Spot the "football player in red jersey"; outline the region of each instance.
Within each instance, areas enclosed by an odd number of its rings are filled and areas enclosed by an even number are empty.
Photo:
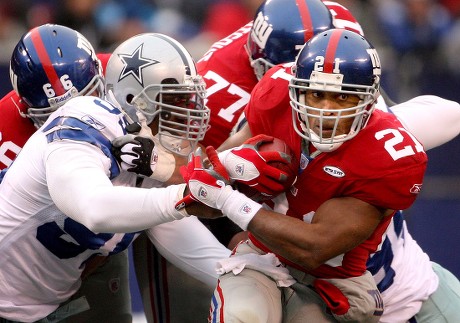
[[[242,113],[244,107],[249,100],[251,89],[259,82],[255,70],[260,70],[258,65],[265,64],[267,69],[275,64],[293,61],[301,45],[314,34],[333,27],[333,18],[325,6],[318,0],[300,0],[284,1],[274,0],[269,2],[264,2],[257,11],[255,20],[261,27],[270,24],[273,31],[266,41],[266,45],[262,50],[255,42],[261,29],[252,28],[253,22],[249,23],[225,38],[213,44],[197,63],[198,73],[202,75],[207,85],[207,105],[211,111],[210,127],[201,143],[204,146],[211,145],[218,146],[226,140]],[[152,246],[146,237],[140,236],[133,245],[136,273],[140,285],[145,310],[148,320],[153,321],[175,316],[184,311],[186,315],[194,308],[179,306],[172,301],[168,302],[168,298],[158,294],[159,290],[169,291],[174,296],[174,277],[166,274],[165,268],[175,270]],[[207,221],[202,219],[223,245],[231,247],[248,235],[226,218],[221,218],[214,221]],[[208,293],[209,288],[197,282],[194,292],[204,296]],[[249,48],[265,61],[251,64],[251,54]],[[165,277],[162,282],[152,277],[161,277],[152,273],[160,273]],[[279,56],[276,51],[281,48],[287,49]],[[200,308],[200,303],[196,303],[194,309]],[[262,16],[266,17],[267,21],[263,21]],[[252,30],[252,37],[248,36]]]
[[[0,124],[0,147],[1,151],[0,162],[0,170],[4,169],[10,165],[16,157],[27,140],[37,129],[33,122],[29,117],[28,110],[30,106],[20,99],[15,90],[10,90],[0,101],[0,120],[3,120]],[[97,57],[101,63],[102,67],[104,70],[110,54],[99,53]],[[32,74],[36,71],[29,71]]]
[[[236,191],[229,185],[220,184],[202,169],[188,165],[186,178],[194,199],[219,209],[242,228],[250,231],[249,240],[238,245],[229,261],[220,261],[223,274],[220,278],[212,300],[210,322],[222,322],[235,319],[242,322],[263,321],[293,321],[298,318],[320,321],[348,320],[378,322],[383,312],[382,299],[372,275],[367,271],[366,264],[369,255],[376,251],[396,210],[408,208],[414,201],[422,184],[427,161],[422,145],[406,131],[394,116],[374,110],[380,83],[380,62],[376,51],[361,35],[342,29],[333,29],[314,36],[300,51],[294,66],[294,78],[282,69],[271,70],[263,77],[270,81],[257,84],[245,112],[252,135],[265,134],[283,139],[301,160],[298,179],[285,194],[274,199],[273,211],[268,210]],[[265,260],[273,252],[283,265],[273,261],[271,269]],[[197,192],[207,183],[208,198],[204,198]]]
[[[203,146],[211,145],[222,149],[231,148],[225,145],[221,146],[231,133],[244,123],[243,109],[249,101],[251,91],[267,70],[275,65],[294,61],[301,46],[314,34],[334,27],[345,28],[362,34],[362,28],[356,20],[346,8],[333,1],[304,0],[278,1],[263,2],[255,14],[254,20],[227,37],[214,43],[197,63],[198,72],[202,75],[207,85],[207,105],[211,111],[210,128],[207,132],[202,142]],[[222,243],[232,249],[235,244],[246,236],[230,221],[224,218],[213,221],[203,220],[210,229]]]
[[[257,28],[251,34],[252,22],[231,35],[215,43],[211,48],[199,61],[197,66],[208,85],[208,105],[211,109],[212,116],[211,121],[212,126],[203,142],[218,147],[237,122],[251,91],[263,73],[275,63],[293,61],[296,53],[292,54],[290,59],[284,60],[277,56],[275,42],[286,45],[283,41],[297,40],[300,47],[304,40],[292,37],[288,34],[282,39],[269,38],[262,49],[257,47]],[[436,288],[433,283],[437,278],[433,276],[428,258],[407,231],[402,215],[398,212],[391,230],[384,244],[397,250],[378,253],[370,264],[370,269],[374,275],[388,305],[391,301],[391,317],[389,306],[383,318],[385,322],[393,322],[395,317],[411,317],[421,305],[422,301]],[[458,134],[457,120],[459,120],[458,103],[434,97],[423,96],[392,108],[393,111],[404,124],[409,124],[412,131],[416,130],[417,135],[428,149],[449,141]],[[423,125],[412,122],[414,115],[430,115],[430,109],[423,109],[430,106],[442,106],[448,117],[443,122],[446,126],[443,131],[427,132]],[[345,28],[363,34],[361,26],[346,8],[336,2],[324,1],[332,14],[334,26]],[[232,238],[238,242],[244,235],[233,235],[241,230],[235,226],[229,226],[225,218],[211,221],[212,230],[223,244],[233,246]],[[282,22],[290,23],[290,20],[276,20],[277,14],[290,11],[290,16],[299,15],[298,9],[291,11],[289,4],[286,10],[275,10],[264,6],[258,11],[267,19],[266,23],[259,21],[259,25],[270,23],[272,28],[276,31],[280,26],[290,31],[294,26],[283,27]],[[417,279],[424,288],[409,295],[391,287],[408,285],[400,280],[404,275],[395,275],[395,271],[400,273],[406,270],[417,272]],[[451,274],[436,264],[432,265],[444,285],[457,286],[459,282]],[[413,261],[407,262],[408,257],[403,254],[417,255]],[[230,148],[233,144],[224,145],[220,149]],[[382,270],[386,273],[383,278],[379,274]],[[272,1],[273,8],[275,8],[277,1]],[[403,243],[402,235],[407,237]],[[158,265],[158,260],[151,265]],[[425,264],[417,268],[417,264]],[[448,291],[444,297],[450,295]],[[244,131],[237,136],[243,135]],[[269,54],[265,53],[266,48]]]
[[[380,322],[404,322],[415,318],[419,322],[431,322],[436,317],[442,318],[448,321],[455,321],[459,319],[456,309],[460,303],[459,293],[460,285],[458,279],[447,270],[429,259],[408,231],[402,213],[398,210],[390,223],[380,250],[372,255],[367,264],[367,268],[373,274],[386,308]],[[240,143],[253,135],[271,128],[275,136],[281,136],[289,127],[283,123],[290,119],[292,113],[289,107],[289,94],[286,88],[292,78],[292,63],[274,67],[264,76],[254,89],[250,102],[246,109],[250,122],[228,142],[235,140],[230,146]],[[460,107],[458,103],[431,96],[421,96],[389,108],[408,129],[422,139],[422,143],[428,150],[448,141],[459,133],[458,121],[460,117]],[[430,120],[435,116],[446,128],[440,131],[428,126]],[[341,172],[334,168],[326,168],[333,175],[340,176]],[[272,114],[270,118],[260,118],[259,111]],[[309,159],[304,157],[301,165],[305,166],[309,163]],[[433,115],[433,110],[438,111],[440,109],[446,113]],[[270,104],[260,98],[270,97]],[[277,123],[270,122],[276,118]],[[398,154],[395,149],[392,154]],[[410,275],[403,274],[411,271]],[[294,133],[291,139],[296,138]]]
[[[418,312],[416,316],[417,321],[430,321],[433,316],[443,316],[448,320],[458,320],[456,312],[452,310],[439,311],[433,304],[448,304],[449,309],[456,308],[460,302],[459,294],[460,286],[457,278],[444,268],[430,260],[410,234],[401,212],[397,212],[392,222],[384,243],[385,248],[369,259],[368,268],[374,276],[387,306],[381,322],[393,322],[401,319],[408,320]],[[270,49],[270,36],[262,49],[257,47],[257,42],[264,37],[257,34],[258,29],[263,35],[263,28],[251,30],[252,22],[234,34],[214,44],[198,63],[198,69],[203,75],[209,88],[214,89],[208,96],[208,104],[213,115],[211,124],[219,123],[220,129],[224,129],[226,135],[232,125],[236,123],[242,130],[237,136],[220,146],[220,151],[242,143],[246,139],[252,136],[248,127],[241,126],[245,121],[236,122],[245,116],[241,112],[244,107],[235,110],[237,102],[245,101],[240,96],[229,94],[229,90],[234,87],[232,82],[236,84],[246,84],[250,92],[257,82],[252,73],[247,68],[247,52],[258,79],[274,63],[281,63],[287,61],[277,59],[276,52]],[[420,96],[398,105],[388,107],[392,102],[381,96],[378,100],[377,108],[395,113],[398,118],[422,143],[427,150],[443,144],[459,135],[460,107],[458,103],[433,96]],[[334,27],[351,30],[363,35],[363,30],[351,13],[341,4],[331,1],[323,1],[332,14]],[[229,225],[225,218],[207,224],[223,244],[232,246],[245,236],[233,225]],[[267,8],[261,13],[276,31],[277,23],[276,16],[280,10],[271,11]],[[210,129],[204,142],[209,138],[209,143],[217,147],[221,144],[219,135],[209,137],[214,130]],[[226,122],[219,114],[228,117],[232,115],[225,111],[236,113],[231,123]],[[433,114],[444,127],[432,127]],[[400,273],[409,271],[414,273],[411,280]],[[285,39],[278,40],[279,45],[293,38],[288,35]],[[251,51],[241,51],[244,45]],[[417,290],[412,289],[414,285],[421,287]],[[410,288],[397,288],[403,286],[413,286]],[[443,113],[437,113],[441,107]],[[271,3],[276,6],[276,0]],[[212,80],[213,76],[219,82]],[[274,96],[269,96],[272,101]],[[215,85],[219,83],[221,87]]]
[[[197,62],[198,71],[205,79],[207,86],[207,105],[211,110],[211,126],[201,143],[205,146],[211,145],[217,147],[227,139],[249,100],[250,94],[256,83],[269,68],[275,65],[294,61],[301,46],[315,34],[333,27],[345,28],[362,33],[362,29],[347,9],[337,3],[330,1],[324,2],[325,6],[319,1],[299,0],[291,1],[275,1],[265,2],[260,6],[255,15],[254,20],[225,38],[214,43],[211,47]]]

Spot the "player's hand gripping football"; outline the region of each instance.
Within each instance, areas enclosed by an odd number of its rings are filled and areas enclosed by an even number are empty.
[[[210,146],[205,149],[212,167],[206,169],[203,165],[203,159],[200,148],[191,156],[191,160],[188,165],[181,167],[181,172],[185,181],[188,185],[190,193],[176,204],[176,209],[180,210],[195,201],[198,201],[212,208],[219,210],[244,230],[247,230],[248,224],[260,209],[262,206],[239,192],[233,189],[230,183],[228,174],[225,168],[220,161],[214,148]]]
[[[123,170],[143,175],[148,177],[152,175],[155,170],[158,160],[158,155],[155,144],[150,138],[129,134],[114,139],[112,142],[112,152],[119,162]]]
[[[203,157],[200,147],[195,152],[191,154],[190,160],[187,166],[182,166],[180,170],[183,177],[188,186],[190,193],[176,204],[176,209],[181,209],[196,201],[200,202],[212,208],[219,209],[228,196],[233,190],[229,183],[229,177],[225,168],[221,163],[214,148],[210,146],[205,149],[211,166],[206,169],[203,164]]]
[[[223,152],[219,154],[222,163],[228,172],[231,179],[249,186],[257,190],[267,197],[274,196],[285,190],[285,183],[288,179],[288,174],[284,171],[272,165],[274,164],[285,164],[287,168],[291,162],[291,156],[283,152],[270,150],[266,151],[259,151],[259,147],[264,144],[273,142],[274,137],[261,134],[249,139],[241,146]]]

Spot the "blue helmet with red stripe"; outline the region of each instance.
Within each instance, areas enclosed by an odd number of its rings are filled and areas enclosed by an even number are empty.
[[[311,142],[321,151],[331,151],[336,149],[345,141],[352,139],[366,125],[375,106],[380,84],[381,67],[379,57],[374,47],[362,36],[352,31],[341,29],[332,29],[314,36],[301,50],[293,67],[294,76],[290,81],[289,89],[295,129],[300,136]],[[323,97],[325,92],[338,93],[334,96],[340,99],[343,104],[335,104],[313,106],[312,100]],[[349,104],[345,102],[349,98],[354,98],[354,104]],[[344,123],[349,125],[344,127]]]
[[[303,44],[316,34],[334,27],[332,16],[327,7],[319,0],[272,0],[264,2],[258,9],[253,20],[253,25],[249,34],[246,46],[251,64],[254,69],[256,76],[260,80],[267,70],[275,65],[283,63],[293,62]]]
[[[29,107],[26,115],[32,119],[37,127],[44,123],[49,115],[72,97],[92,94],[96,89],[99,96],[103,96],[104,92],[102,69],[101,65],[92,46],[86,38],[75,30],[61,25],[46,24],[32,29],[22,37],[14,49],[10,62],[10,76],[13,87],[19,96]]]

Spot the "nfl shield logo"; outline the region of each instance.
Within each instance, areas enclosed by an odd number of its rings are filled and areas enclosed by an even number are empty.
[[[109,290],[114,294],[118,292],[120,288],[120,278],[114,278],[109,281]]]

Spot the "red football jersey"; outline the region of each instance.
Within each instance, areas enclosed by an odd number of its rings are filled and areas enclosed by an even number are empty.
[[[27,107],[22,102],[14,91],[9,91],[0,101],[0,170],[1,170],[9,166],[16,157],[28,139],[36,130],[36,129],[31,120],[26,117],[21,115],[19,111],[23,113],[26,112]],[[98,57],[101,61],[104,72],[107,63],[110,56],[110,54],[97,54]]]
[[[350,30],[358,33],[364,35],[362,27],[348,9],[342,5],[336,2],[331,1],[323,0],[323,3],[327,6],[333,17],[333,23],[336,28],[342,28]]]
[[[286,195],[288,204],[287,215],[303,220],[305,215],[316,211],[321,204],[331,198],[345,196],[357,198],[378,207],[396,210],[405,209],[411,206],[420,190],[427,162],[427,157],[421,144],[410,134],[406,131],[394,115],[375,110],[366,127],[354,138],[345,142],[335,151],[320,154],[311,160],[301,153],[301,137],[295,132],[292,120],[292,111],[289,103],[288,86],[290,75],[290,68],[276,66],[269,71],[254,89],[250,102],[244,110],[253,136],[262,133],[274,136],[284,140],[294,150],[301,161],[300,173],[297,181]],[[375,230],[371,237],[350,251],[331,260],[310,272],[317,277],[347,277],[361,275],[366,269],[366,262],[370,254],[376,251],[391,218],[387,216]],[[250,237],[256,245],[267,251],[270,251],[251,235]]]
[[[257,79],[249,62],[249,57],[244,47],[247,41],[248,34],[253,23],[249,23],[232,34],[225,38],[213,44],[209,51],[197,62],[197,69],[199,74],[203,76],[207,86],[207,106],[211,109],[210,127],[202,141],[203,146],[213,145],[216,148],[227,139],[232,129],[235,125],[249,99],[251,91],[257,82]]]
[[[211,145],[216,148],[225,141],[236,124],[248,101],[252,90],[257,83],[257,79],[249,62],[249,57],[244,47],[253,22],[251,22],[227,37],[215,43],[211,47],[197,63],[198,73],[203,76],[207,86],[207,106],[211,109],[210,127],[201,143],[205,146]],[[334,25],[338,28],[346,28],[362,34],[361,26],[347,9],[338,3],[331,1],[324,1],[334,18]]]
[[[19,111],[24,112],[26,108],[20,101],[15,91],[11,91],[0,100],[0,148],[1,149],[0,156],[0,169],[4,169],[10,165],[16,157],[29,137],[36,131],[36,129],[31,120],[26,117],[21,116]]]

